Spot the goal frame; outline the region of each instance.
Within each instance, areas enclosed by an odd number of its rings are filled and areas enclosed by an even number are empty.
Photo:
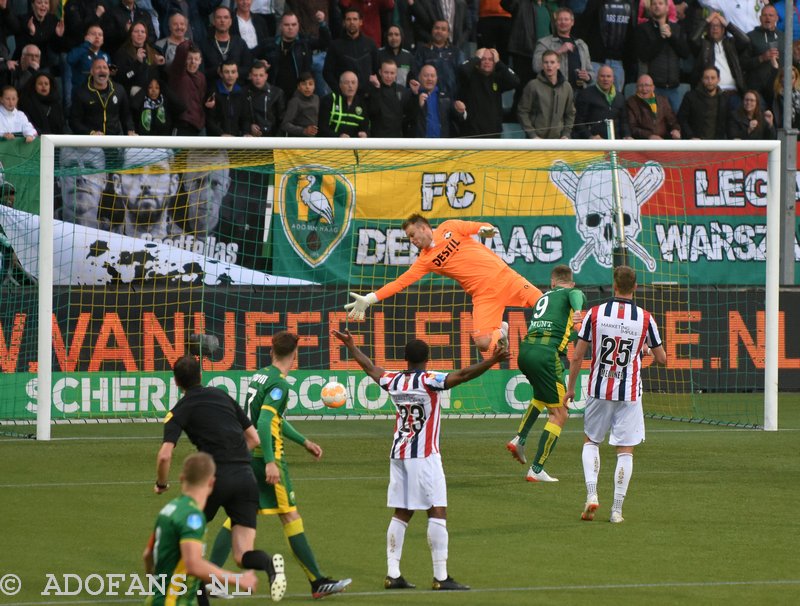
[[[430,150],[609,152],[719,152],[768,153],[766,293],[765,310],[764,431],[778,430],[778,336],[781,193],[780,141],[712,141],[589,140],[427,139],[369,139],[184,137],[52,135],[42,135],[41,140],[40,171],[40,218],[38,304],[39,323],[37,339],[37,402],[36,439],[51,440],[52,372],[52,323],[40,319],[53,317],[53,264],[43,260],[52,260],[54,250],[53,233],[55,190],[54,184],[56,149],[61,147],[158,148],[249,150],[293,149],[298,150]]]

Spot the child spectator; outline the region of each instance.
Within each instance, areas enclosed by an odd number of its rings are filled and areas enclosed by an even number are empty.
[[[285,109],[285,100],[281,89],[268,83],[268,65],[266,61],[257,60],[250,69],[249,79],[250,83],[247,88],[246,94],[250,112],[251,121],[249,134],[256,137],[267,136],[275,136],[281,123]]]
[[[174,127],[177,118],[185,109],[170,90],[162,88],[161,82],[156,78],[152,78],[149,83],[134,95],[131,100],[131,109],[136,132],[140,135],[169,136],[175,134]]]
[[[314,76],[309,72],[302,72],[299,76],[296,91],[288,103],[286,111],[280,130],[289,136],[316,136],[318,132],[319,97],[315,93],[315,83]]]
[[[26,143],[31,143],[37,135],[37,131],[23,112],[17,109],[18,97],[17,90],[12,86],[7,85],[2,88],[0,95],[0,132],[5,139],[14,139],[16,135],[21,134],[25,137]]]

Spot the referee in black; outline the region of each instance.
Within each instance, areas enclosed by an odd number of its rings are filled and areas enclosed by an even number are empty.
[[[269,577],[271,599],[279,602],[287,589],[283,558],[279,553],[272,556],[261,550],[254,550],[259,495],[256,480],[250,464],[251,459],[250,450],[260,443],[255,428],[237,403],[225,392],[215,387],[202,387],[200,362],[193,356],[187,355],[178,359],[173,366],[175,383],[185,393],[164,419],[164,438],[157,457],[156,494],[161,494],[169,488],[168,477],[174,448],[183,431],[199,451],[207,453],[213,457],[217,467],[214,489],[209,497],[204,510],[207,521],[211,521],[220,507],[224,508],[232,523],[232,550],[236,562],[241,568],[265,571]]]

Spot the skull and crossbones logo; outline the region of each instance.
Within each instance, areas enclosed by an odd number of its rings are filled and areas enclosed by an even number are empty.
[[[590,164],[580,175],[575,172],[563,161],[555,161],[550,170],[550,180],[572,202],[576,215],[576,227],[585,242],[569,263],[574,272],[578,273],[589,256],[594,256],[599,265],[611,268],[613,263],[614,233],[616,226],[616,213],[613,201],[612,165],[605,161]],[[617,185],[622,206],[625,238],[628,249],[645,263],[648,270],[652,272],[656,270],[656,261],[636,239],[642,230],[641,217],[641,208],[658,190],[664,182],[665,174],[660,164],[648,160],[633,178],[627,170],[616,167]]]

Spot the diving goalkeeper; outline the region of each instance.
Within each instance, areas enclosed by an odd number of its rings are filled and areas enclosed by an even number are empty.
[[[420,251],[417,260],[397,279],[376,291],[363,296],[351,292],[354,301],[345,305],[349,319],[362,320],[371,305],[393,296],[431,272],[455,279],[471,297],[473,305],[473,340],[480,351],[489,351],[498,340],[503,347],[508,345],[508,324],[502,320],[505,307],[533,307],[542,295],[541,291],[509,267],[503,260],[481,243],[470,237],[476,234],[483,238],[492,237],[497,231],[488,223],[455,220],[447,220],[434,229],[425,217],[414,213],[402,223],[402,227],[409,239]]]

